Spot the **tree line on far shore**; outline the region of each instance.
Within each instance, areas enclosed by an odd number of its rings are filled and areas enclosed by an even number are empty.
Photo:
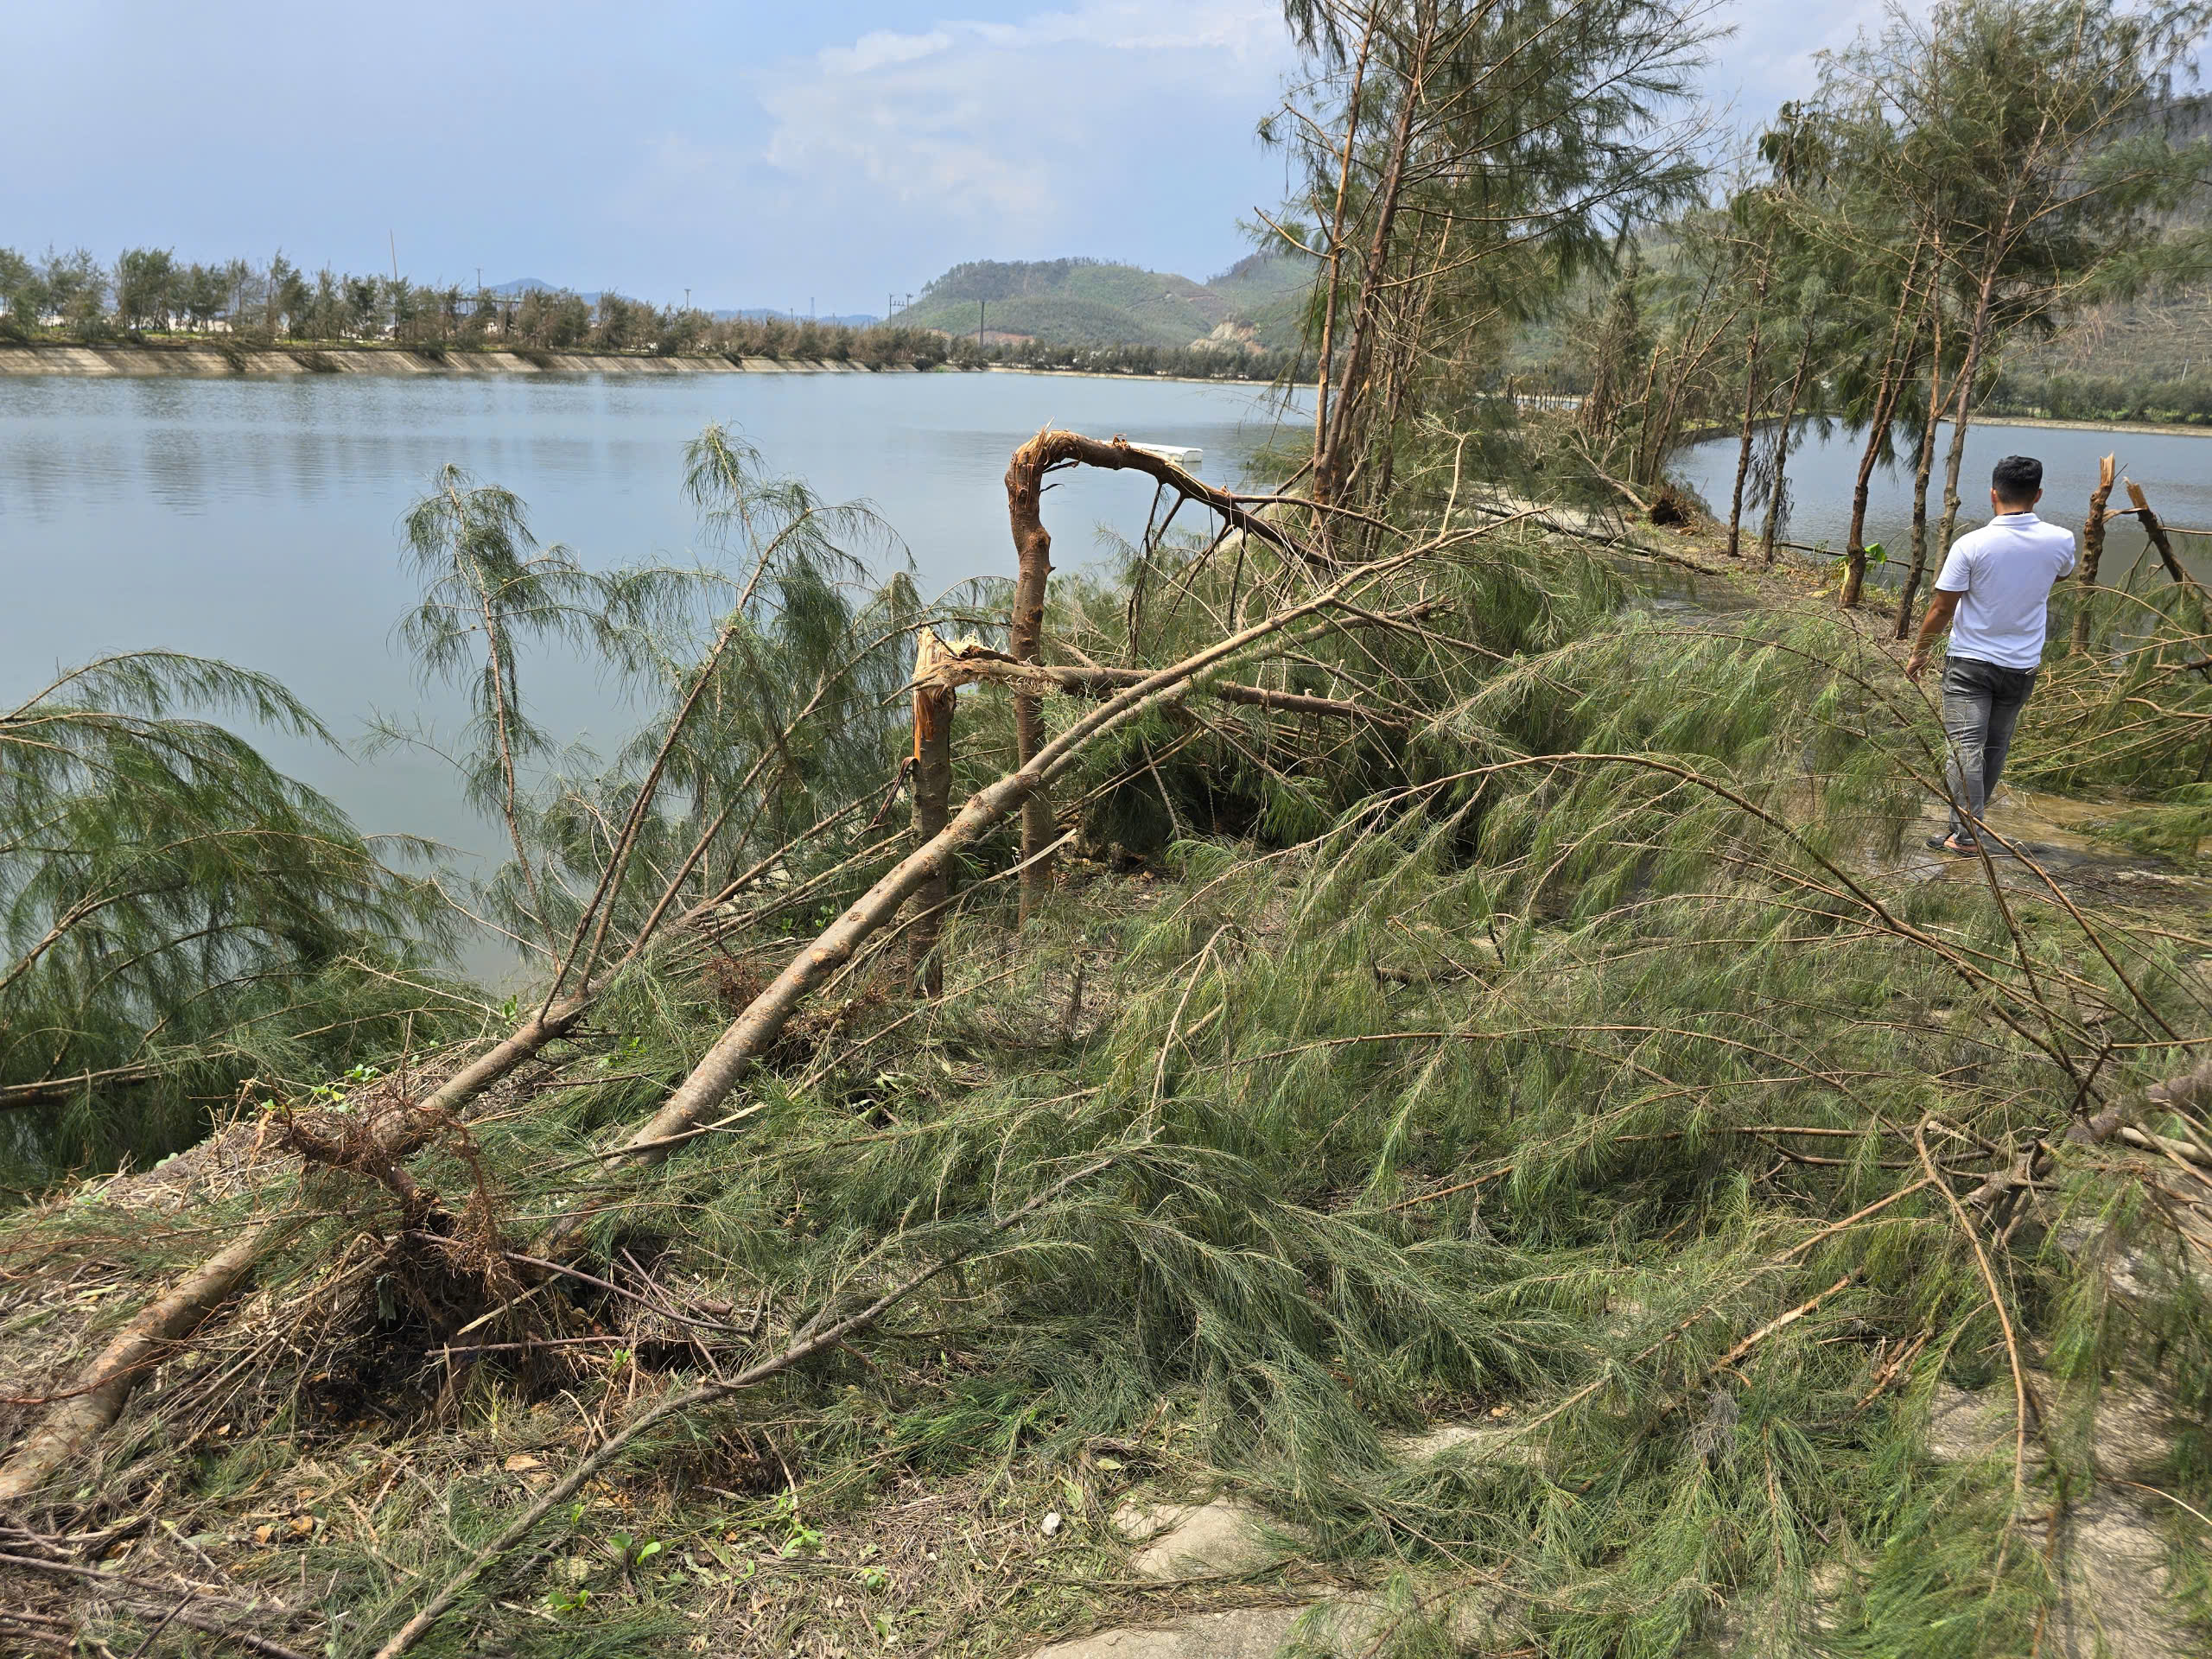
[[[1286,353],[1211,353],[1139,345],[1074,348],[1033,340],[982,345],[963,336],[887,323],[865,327],[779,316],[717,316],[700,308],[658,306],[608,291],[591,297],[564,289],[533,288],[517,292],[414,283],[403,276],[303,270],[278,252],[263,265],[241,257],[214,264],[180,260],[168,249],[127,249],[109,266],[85,248],[35,257],[0,246],[0,342],[101,345],[187,340],[305,346],[386,344],[418,351],[486,349],[849,361],[868,367],[1006,365],[1086,372],[1269,380],[1292,366]]]
[[[278,252],[264,265],[240,257],[217,265],[179,260],[167,249],[126,249],[110,267],[82,248],[33,257],[0,247],[0,339],[109,344],[183,336],[307,345],[389,343],[410,348],[497,348],[664,355],[735,354],[933,366],[948,359],[951,342],[934,332],[887,327],[858,329],[808,319],[716,316],[698,308],[658,306],[611,292],[588,298],[572,290],[537,288],[515,292],[414,283],[404,276],[303,270]]]

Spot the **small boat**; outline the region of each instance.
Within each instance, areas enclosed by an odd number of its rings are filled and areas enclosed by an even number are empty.
[[[1165,460],[1191,473],[1198,470],[1202,463],[1205,453],[1202,448],[1162,444],[1132,442],[1131,448]]]

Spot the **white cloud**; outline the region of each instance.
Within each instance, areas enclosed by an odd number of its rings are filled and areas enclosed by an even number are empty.
[[[942,27],[924,35],[905,34],[880,30],[864,35],[850,46],[824,48],[817,57],[823,73],[830,75],[859,75],[887,65],[908,62],[944,51],[953,44],[955,36]]]
[[[1294,56],[1278,0],[1037,0],[1027,13],[997,0],[938,0],[947,7],[992,4],[995,21],[881,7],[849,35],[800,32],[792,54],[754,65],[733,106],[726,83],[696,108],[666,108],[662,132],[628,152],[626,173],[609,181],[608,219],[639,245],[670,247],[669,259],[744,295],[830,293],[874,309],[887,287],[915,288],[957,260],[1095,254],[1205,276],[1243,251],[1234,221],[1281,199],[1282,163],[1255,145],[1253,124],[1276,105]],[[1847,44],[1859,26],[1879,26],[1889,0],[1720,0],[1708,21],[1736,27],[1734,37],[1714,41],[1705,85],[1734,124],[1763,124],[1780,102],[1813,89],[1818,51]],[[1915,13],[1931,0],[1902,0]]]
[[[789,185],[815,199],[842,198],[875,211],[925,210],[937,225],[963,229],[976,252],[1072,235],[1098,219],[1083,203],[1122,194],[1151,167],[1180,173],[1186,163],[1178,134],[1205,131],[1211,154],[1203,162],[1233,176],[1249,173],[1249,157],[1222,154],[1273,101],[1276,77],[1289,57],[1279,5],[1265,0],[1088,0],[1009,23],[944,21],[914,35],[873,34],[776,68],[760,92],[772,125],[760,157]],[[1223,225],[1250,203],[1224,197],[1218,210]]]

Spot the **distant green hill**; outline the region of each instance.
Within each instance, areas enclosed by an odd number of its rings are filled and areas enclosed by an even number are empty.
[[[1299,318],[1312,267],[1301,258],[1255,253],[1207,283],[1115,263],[1080,258],[1033,262],[978,261],[955,266],[928,285],[919,298],[896,318],[901,325],[972,335],[981,321],[988,336],[1022,335],[1055,345],[1188,346],[1228,325],[1229,333],[1270,347],[1288,348],[1297,344]]]

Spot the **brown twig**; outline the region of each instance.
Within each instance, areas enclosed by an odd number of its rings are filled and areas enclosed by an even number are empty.
[[[1020,1224],[1059,1194],[1115,1165],[1118,1153],[1094,1161],[1059,1179],[996,1222],[975,1243],[949,1254],[898,1283],[857,1313],[826,1325],[827,1307],[810,1319],[782,1352],[728,1378],[693,1387],[652,1407],[583,1459],[449,1580],[376,1653],[375,1659],[394,1659],[412,1649],[493,1562],[518,1544],[552,1511],[652,1426],[666,1419],[698,1409],[779,1374],[815,1355],[837,1346],[869,1326],[916,1290],[970,1256],[988,1240]]]

